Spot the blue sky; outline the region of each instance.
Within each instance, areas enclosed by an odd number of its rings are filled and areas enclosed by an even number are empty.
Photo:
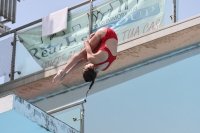
[[[134,132],[139,133],[186,133],[190,132],[199,133],[200,131],[199,125],[200,125],[200,108],[199,100],[200,102],[199,80],[200,78],[199,73],[200,63],[199,65],[200,55],[195,56],[165,67],[132,80],[128,81],[127,82],[113,87],[88,97],[89,102],[86,105],[87,113],[86,126],[91,128],[86,129],[87,133],[96,132],[94,133],[111,132],[120,133],[125,132],[130,133]],[[23,0],[18,4],[17,11],[17,19],[15,24],[9,24],[10,28],[15,28],[41,18],[53,12],[66,7],[66,6],[70,7],[79,3],[83,0],[75,0],[68,2],[65,0]],[[200,10],[199,6],[200,2],[199,0],[178,0],[178,21],[200,14]],[[98,102],[100,105],[96,106]],[[2,81],[0,78],[0,84]]]

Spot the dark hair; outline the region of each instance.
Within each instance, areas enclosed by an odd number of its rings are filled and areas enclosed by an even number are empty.
[[[98,73],[93,70],[95,69],[87,68],[83,70],[83,77],[86,83],[87,82],[91,82],[89,89],[91,89],[94,83],[95,79],[97,75],[97,74]]]

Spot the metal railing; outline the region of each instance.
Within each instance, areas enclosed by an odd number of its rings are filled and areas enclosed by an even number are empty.
[[[47,112],[48,114],[52,114],[56,113],[60,111],[62,111],[66,109],[67,109],[80,105],[82,106],[81,113],[81,117],[80,122],[81,120],[81,125],[80,130],[81,128],[81,133],[84,133],[84,116],[85,112],[84,105],[82,104],[86,103],[86,99],[82,99],[82,100],[72,103],[65,105],[55,109],[48,111]]]
[[[39,19],[30,23],[24,25],[15,29],[11,30],[8,32],[6,32],[0,35],[0,38],[10,34],[13,34],[14,32],[14,39],[12,43],[13,48],[12,55],[11,67],[10,80],[14,80],[15,66],[16,49],[16,45],[17,31],[24,29],[31,26],[39,23],[42,22],[42,18],[40,19]],[[90,3],[89,18],[89,24],[88,31],[89,31],[88,33],[90,34],[92,30],[92,19],[91,15],[93,11],[93,4],[94,0],[89,0],[85,1],[81,3],[74,6],[68,8],[69,11],[85,5]],[[171,19],[174,24],[176,21],[176,0],[173,0],[172,3],[172,12]]]
[[[26,24],[22,26],[12,30],[8,32],[6,32],[0,35],[0,38],[14,33],[14,38],[12,44],[13,47],[12,54],[11,68],[10,79],[11,81],[14,80],[15,66],[16,49],[16,45],[17,31],[24,29],[28,27],[39,23],[42,22],[42,18],[40,19],[39,19],[30,23]],[[88,32],[90,35],[92,28],[92,17],[91,17],[93,6],[93,0],[88,0],[79,4],[68,8],[69,11],[85,5],[90,3],[89,21],[89,27],[88,31],[90,32]]]

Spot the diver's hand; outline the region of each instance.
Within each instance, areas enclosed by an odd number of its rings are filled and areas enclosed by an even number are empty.
[[[84,45],[86,48],[86,45],[89,45],[89,41],[87,40],[84,41]]]
[[[61,79],[62,79],[64,75],[62,71],[63,70],[59,70],[57,74],[56,73],[56,77],[55,75],[52,81],[54,83],[59,83]]]
[[[95,34],[96,33],[92,33],[92,35],[91,33],[89,39],[91,39]]]

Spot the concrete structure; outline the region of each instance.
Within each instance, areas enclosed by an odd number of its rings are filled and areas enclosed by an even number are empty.
[[[7,133],[20,132],[22,133],[29,132],[45,133],[51,131],[49,132],[66,133],[79,133],[78,131],[69,126],[55,118],[49,115],[45,112],[38,108],[32,105],[26,101],[17,96],[13,94],[11,94],[0,98],[0,126],[1,132]]]

